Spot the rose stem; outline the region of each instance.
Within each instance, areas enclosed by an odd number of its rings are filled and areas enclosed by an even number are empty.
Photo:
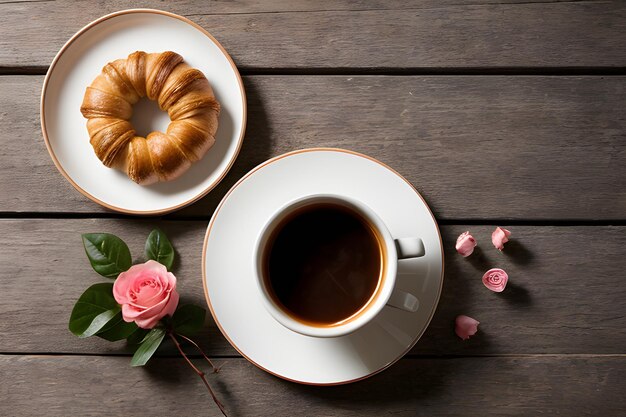
[[[218,373],[220,370],[220,368],[216,367],[213,362],[209,359],[202,349],[200,348],[198,344],[191,339],[181,334],[177,333],[176,334],[176,335],[182,338],[196,347],[198,351],[199,351],[209,364],[212,368],[214,373]]]
[[[218,400],[210,386],[206,378],[205,374],[194,365],[189,359],[182,349],[176,337],[172,333],[168,333],[169,336],[173,341],[176,347],[180,353],[189,365],[198,375],[200,377],[207,388],[214,401],[224,416],[227,416],[223,404]]]

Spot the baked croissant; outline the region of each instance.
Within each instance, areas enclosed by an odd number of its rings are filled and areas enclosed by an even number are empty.
[[[202,72],[187,65],[181,56],[171,51],[150,54],[138,51],[129,55],[127,59],[119,59],[107,64],[86,90],[80,112],[88,119],[87,124],[91,144],[97,156],[105,166],[121,169],[136,183],[145,185],[177,178],[189,168],[192,163],[202,158],[215,142],[220,105],[215,98],[211,86]],[[145,96],[151,100],[157,101],[160,108],[168,113],[171,120],[166,132],[152,132],[144,138],[137,135],[130,121],[133,111],[132,105]]]

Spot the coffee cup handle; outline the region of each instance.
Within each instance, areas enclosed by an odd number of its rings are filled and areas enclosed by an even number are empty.
[[[425,250],[423,242],[420,238],[402,238],[398,239],[395,239],[395,243],[399,260],[413,258],[421,257],[425,255]],[[419,307],[419,299],[412,294],[396,289],[395,288],[387,303],[387,305],[410,312],[416,312]]]

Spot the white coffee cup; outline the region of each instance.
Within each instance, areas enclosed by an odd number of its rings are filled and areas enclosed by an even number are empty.
[[[255,248],[255,261],[256,279],[261,299],[264,306],[274,319],[287,328],[301,334],[316,337],[336,337],[351,333],[362,327],[377,316],[385,306],[389,306],[401,309],[411,313],[417,312],[419,305],[419,300],[413,295],[396,288],[397,266],[398,260],[424,256],[425,252],[422,240],[418,237],[410,237],[394,238],[384,223],[376,213],[365,204],[355,199],[337,195],[327,194],[316,194],[297,199],[288,203],[274,213],[260,233]],[[357,212],[374,228],[379,236],[384,259],[378,288],[375,293],[366,304],[357,313],[335,325],[315,326],[296,319],[275,302],[263,276],[263,261],[267,244],[273,231],[285,217],[296,210],[309,205],[321,203],[330,203],[340,205]]]

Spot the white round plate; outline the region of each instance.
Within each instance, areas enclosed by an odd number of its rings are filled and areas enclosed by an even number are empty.
[[[78,191],[98,203],[111,209],[130,214],[163,214],[190,204],[205,195],[224,177],[238,155],[243,139],[246,121],[246,99],[241,78],[231,58],[219,43],[206,31],[186,18],[162,11],[146,9],[134,9],[117,12],[103,17],[89,24],[74,35],[59,52],[53,61],[44,82],[41,101],[41,120],[43,135],[49,152],[58,169]],[[125,57],[137,50],[156,52],[171,50],[180,54],[188,64],[202,71],[209,81],[221,106],[221,111],[215,144],[204,157],[176,180],[147,186],[139,186],[118,170],[105,167],[96,156],[90,143],[85,121],[80,111],[85,90],[108,62]],[[170,118],[165,113],[152,123],[154,130],[165,131]]]
[[[255,168],[245,176],[229,191],[216,210],[209,224],[203,248],[203,282],[208,305],[217,324],[226,338],[241,354],[258,367],[281,378],[301,383],[319,385],[343,384],[363,379],[387,368],[411,349],[426,329],[436,309],[443,283],[443,258],[442,243],[435,219],[423,199],[407,181],[392,169],[373,159],[350,151],[335,149],[308,149],[293,152],[272,159]],[[418,312],[412,313],[387,306],[373,321],[351,334],[334,338],[315,338],[290,331],[277,322],[264,307],[255,281],[254,246],[259,233],[275,211],[290,201],[308,195],[321,193],[344,195],[364,202],[385,222],[394,238],[420,236],[425,244],[426,256],[399,261],[397,286],[417,296],[420,302]]]

